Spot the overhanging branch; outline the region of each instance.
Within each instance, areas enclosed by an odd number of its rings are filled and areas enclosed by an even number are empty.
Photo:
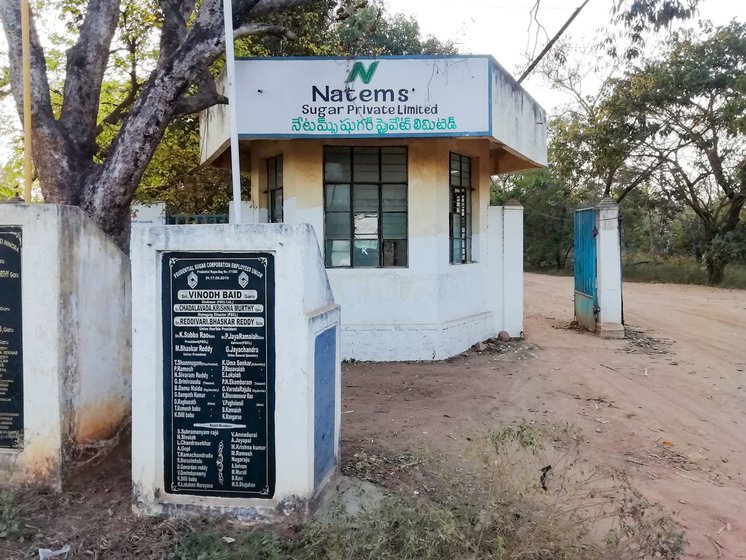
[[[274,36],[291,40],[296,40],[297,36],[294,32],[287,28],[281,26],[259,23],[249,23],[239,27],[234,30],[234,38],[237,39],[249,36]]]
[[[180,98],[175,105],[174,114],[174,118],[176,118],[190,114],[199,112],[217,104],[228,104],[228,98],[216,92],[201,92],[197,94]]]

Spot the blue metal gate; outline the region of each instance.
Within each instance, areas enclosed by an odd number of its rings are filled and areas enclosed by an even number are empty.
[[[594,208],[575,210],[574,221],[574,294],[575,320],[581,325],[593,332],[596,330],[596,320],[598,309],[597,286],[597,261],[596,238],[597,234],[596,223],[597,210]]]

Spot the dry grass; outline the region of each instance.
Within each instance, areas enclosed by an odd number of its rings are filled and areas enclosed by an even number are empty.
[[[196,521],[136,518],[127,513],[129,504],[120,495],[109,508],[100,488],[87,493],[46,494],[32,491],[3,494],[0,500],[0,549],[8,560],[34,557],[38,547],[72,546],[71,557],[125,560],[371,560],[478,560],[636,560],[646,558],[679,559],[685,538],[673,521],[635,492],[621,473],[586,463],[581,452],[583,439],[572,426],[520,422],[494,430],[474,446],[483,466],[479,471],[467,473],[447,467],[445,457],[390,456],[385,453],[357,453],[346,460],[346,471],[388,487],[376,508],[353,517],[340,508],[332,520],[251,529],[219,521]]]

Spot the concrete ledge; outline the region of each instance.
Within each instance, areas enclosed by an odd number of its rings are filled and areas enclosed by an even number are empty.
[[[624,327],[621,323],[598,323],[596,326],[596,332],[601,338],[610,339],[621,339],[625,338],[625,334]]]
[[[380,362],[395,361],[422,361],[446,359],[467,350],[475,343],[495,336],[493,313],[487,312],[439,324],[383,325],[342,325],[342,353],[343,359]]]

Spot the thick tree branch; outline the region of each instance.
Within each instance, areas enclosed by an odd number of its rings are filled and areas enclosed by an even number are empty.
[[[79,152],[78,157],[91,157],[95,151],[95,142],[101,87],[109,56],[111,43],[119,16],[119,0],[90,0],[86,9],[86,13],[77,42],[67,53],[66,76],[60,120]]]
[[[163,17],[163,22],[160,43],[160,47],[161,57],[166,56],[170,56],[176,49],[186,35],[187,31],[187,22],[195,7],[195,0],[161,0],[159,1]]]
[[[260,23],[250,23],[240,26],[234,30],[234,39],[237,39],[249,36],[274,36],[291,40],[296,40],[297,36],[295,33],[285,27]]]
[[[213,95],[208,96],[203,86],[193,98],[184,97],[193,85],[202,85],[210,64],[223,53],[225,48],[222,0],[205,0],[200,4],[195,17],[189,17],[191,25],[178,43],[170,43],[160,54],[155,68],[139,93],[111,146],[106,160],[95,173],[89,173],[86,181],[83,209],[126,250],[129,242],[129,207],[136,188],[168,124],[182,111],[199,108],[221,100]],[[274,11],[301,6],[310,0],[233,0],[234,24],[253,20]],[[161,0],[161,7],[165,6],[164,19],[181,5]],[[181,25],[180,20],[172,32],[178,33]]]
[[[128,110],[135,100],[140,89],[141,85],[138,79],[137,68],[137,60],[136,56],[137,46],[136,42],[130,42],[127,47],[130,57],[129,88],[127,95],[98,125],[96,131],[96,137],[102,133],[106,125],[115,125],[125,118],[128,114]]]
[[[75,195],[68,189],[71,171],[71,159],[69,149],[69,139],[64,129],[55,119],[52,107],[46,60],[40,44],[33,17],[31,17],[30,41],[31,45],[31,83],[33,150],[36,172],[47,180],[41,181],[42,193],[46,201],[71,204],[75,202]],[[21,20],[20,3],[12,0],[1,0],[0,5],[0,14],[8,46],[8,56],[10,65],[11,87],[19,116],[23,115],[22,45],[21,38]]]
[[[217,104],[228,104],[228,98],[214,91],[205,91],[194,95],[182,97],[177,101],[174,110],[173,119],[190,114],[199,112]]]

